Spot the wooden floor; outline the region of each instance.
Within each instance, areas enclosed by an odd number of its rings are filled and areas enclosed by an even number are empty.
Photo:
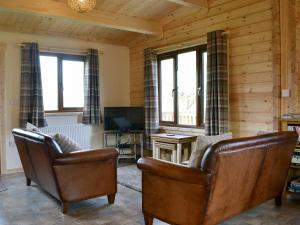
[[[65,215],[61,213],[59,203],[54,199],[41,190],[35,185],[28,187],[25,184],[25,179],[22,173],[18,174],[2,176],[2,178],[8,190],[0,193],[0,225],[140,225],[144,224],[141,209],[141,194],[138,192],[119,185],[115,205],[108,206],[106,197],[94,199],[71,205],[69,214]],[[300,225],[300,202],[288,200],[280,209],[274,206],[273,201],[262,205],[222,224],[223,225]],[[161,225],[165,223],[159,221],[155,221],[155,225]]]

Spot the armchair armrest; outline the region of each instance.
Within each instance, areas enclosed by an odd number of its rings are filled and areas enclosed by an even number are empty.
[[[88,150],[78,151],[63,155],[58,157],[54,159],[54,165],[58,165],[75,164],[86,162],[101,161],[107,160],[110,159],[117,158],[118,154],[118,151],[114,148],[104,148],[102,149]]]
[[[197,184],[206,185],[208,182],[208,176],[199,169],[189,167],[177,164],[167,162],[155,159],[149,158],[141,158],[140,160],[139,158],[137,165],[139,169],[140,169],[144,172],[148,172],[158,176],[183,182],[193,184]]]

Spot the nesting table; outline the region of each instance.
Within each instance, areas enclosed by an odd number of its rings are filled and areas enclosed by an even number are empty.
[[[177,134],[162,133],[158,134],[155,134],[151,135],[153,150],[153,158],[159,159],[163,159],[161,157],[161,149],[168,150],[166,151],[171,151],[171,162],[177,163],[181,163],[186,160],[188,160],[188,158],[191,152],[196,146],[196,144],[197,136],[189,135]]]

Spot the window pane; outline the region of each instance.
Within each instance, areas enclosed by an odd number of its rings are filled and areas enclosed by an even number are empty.
[[[161,120],[164,121],[174,121],[174,102],[173,98],[174,80],[174,59],[167,59],[161,61],[161,76],[160,80],[161,90]]]
[[[185,125],[197,125],[196,115],[197,111],[197,81],[196,50],[191,52],[183,53],[178,55],[178,69],[177,73],[178,85],[178,124]]]
[[[54,111],[58,110],[58,86],[57,61],[57,57],[53,56],[40,56],[41,73],[43,90],[43,96],[44,110],[47,111]]]
[[[204,90],[204,100],[203,98],[204,103],[203,106],[204,106],[202,110],[203,110],[203,123],[205,123],[205,119],[206,103],[206,98],[207,92],[206,94],[207,86],[207,52],[203,52],[205,53],[202,53],[203,67],[202,69],[203,73],[202,72],[203,76],[203,78],[204,86],[203,84]]]
[[[83,61],[79,61],[63,60],[62,66],[63,68],[63,107],[66,108],[78,108],[83,107],[84,99],[84,63]]]

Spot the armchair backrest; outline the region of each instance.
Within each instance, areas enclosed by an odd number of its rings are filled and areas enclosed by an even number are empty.
[[[58,198],[59,196],[57,189],[57,184],[54,175],[52,164],[53,160],[57,155],[62,154],[59,148],[53,139],[49,136],[41,133],[22,130],[23,129],[13,129],[12,132],[15,140],[22,164],[26,177],[41,185],[44,189]]]
[[[205,224],[216,224],[268,200],[281,195],[285,185],[285,181],[298,136],[295,132],[279,132],[255,137],[228,140],[220,142],[213,146],[209,152],[205,154],[203,169],[205,173],[211,174],[211,185],[205,221]]]

